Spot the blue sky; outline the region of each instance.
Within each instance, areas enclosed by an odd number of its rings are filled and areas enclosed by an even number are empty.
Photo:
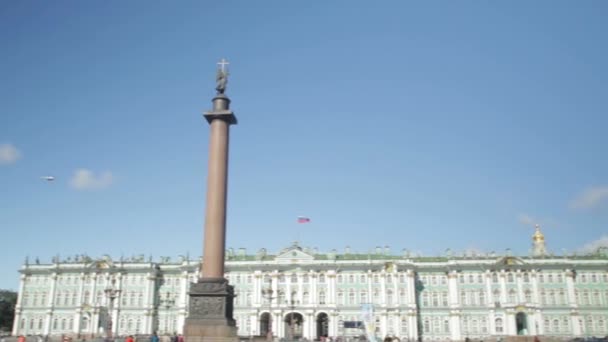
[[[395,254],[404,248],[426,255],[468,250],[528,253],[533,223],[541,223],[550,249],[556,253],[579,250],[589,243],[608,243],[608,115],[608,3],[600,1],[428,2],[261,2],[62,1],[7,1],[0,2],[0,225],[0,288],[18,288],[18,269],[26,256],[48,261],[58,253],[62,258],[84,253],[94,257],[109,254],[113,256],[201,254],[209,127],[200,114],[210,108],[217,60],[225,56],[231,63],[228,92],[240,124],[232,127],[227,247],[245,247],[251,253],[264,246],[273,253],[297,239],[307,246],[342,251],[347,245],[360,253],[387,244]],[[312,223],[296,225],[297,215],[310,216]],[[51,184],[38,178],[47,174],[57,177]]]

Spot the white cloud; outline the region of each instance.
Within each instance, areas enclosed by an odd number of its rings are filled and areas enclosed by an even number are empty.
[[[74,188],[78,190],[87,190],[102,189],[107,187],[112,184],[113,180],[112,172],[104,172],[96,176],[93,172],[87,169],[77,169],[74,174],[70,181],[70,185]]]
[[[608,186],[597,186],[595,187],[590,187],[584,191],[570,203],[570,207],[574,209],[591,209],[598,206],[601,202],[608,199]]]
[[[0,144],[0,164],[11,164],[17,161],[21,156],[21,154],[19,150],[14,146],[10,144]]]
[[[586,253],[591,253],[596,252],[598,248],[603,247],[607,247],[608,249],[608,235],[604,235],[598,239],[593,241],[586,244],[582,247],[580,249],[581,252]]]

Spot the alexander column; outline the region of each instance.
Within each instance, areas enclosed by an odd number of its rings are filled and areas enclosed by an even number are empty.
[[[201,276],[196,283],[192,283],[190,288],[189,315],[185,322],[184,333],[187,342],[199,342],[238,341],[236,325],[233,316],[233,309],[234,289],[224,277],[224,267],[226,224],[227,185],[229,134],[229,125],[238,123],[234,114],[229,110],[230,100],[225,94],[228,75],[226,67],[228,63],[223,59],[218,63],[216,95],[213,99],[213,109],[203,114],[210,126],[209,164],[208,169],[203,259]]]

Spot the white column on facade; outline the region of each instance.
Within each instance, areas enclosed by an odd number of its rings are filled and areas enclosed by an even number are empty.
[[[253,297],[252,295],[254,305],[262,305],[262,297],[261,293],[262,289],[262,281],[263,279],[260,271],[255,271],[253,275]]]
[[[97,283],[99,276],[97,273],[93,275],[91,281],[92,281],[91,288],[90,298],[90,302],[92,306],[99,306],[97,305],[101,304],[96,302],[97,294],[96,296],[97,287]],[[95,324],[97,323],[92,323]]]
[[[511,310],[510,310],[506,312],[506,317],[505,324],[504,328],[507,335],[517,335],[516,326],[515,312]]]
[[[318,300],[317,289],[317,277],[316,273],[312,272],[309,275],[309,277],[311,292],[310,294],[311,302],[315,307],[319,304]]]
[[[24,293],[26,278],[27,280],[27,275],[23,274],[20,277],[20,282],[18,295],[16,304],[15,309],[15,313],[12,332],[12,335],[15,336],[21,333],[23,333],[19,331],[19,326],[21,319],[22,306],[22,302],[23,298],[22,297]]]
[[[331,304],[336,304],[336,297],[335,299],[336,289],[335,274],[332,270],[331,273],[329,271],[327,275],[328,285],[328,290],[329,294],[328,303]]]
[[[577,306],[575,293],[574,278],[575,274],[572,270],[567,270],[566,273],[566,282],[568,299],[568,303],[571,307],[575,307]],[[578,326],[578,321],[577,324]]]
[[[286,287],[286,292],[285,297],[287,302],[289,303],[293,302],[291,301],[296,299],[294,298],[292,298],[292,294],[293,290],[292,289],[291,278],[291,274],[289,274],[285,276],[286,278],[286,284],[285,289]],[[279,303],[282,304],[284,303]]]
[[[396,306],[401,306],[402,303],[405,302],[401,297],[401,294],[399,288],[399,284],[400,284],[399,280],[401,276],[401,274],[397,273],[394,276],[395,285],[394,288],[394,301],[396,304]]]
[[[300,273],[298,273],[297,276],[297,300],[300,304],[300,305],[304,304],[303,301],[303,275]]]
[[[517,270],[515,280],[516,278],[517,293],[517,297],[516,295],[517,300],[517,304],[521,303],[525,303],[525,301],[523,293],[523,285],[522,280],[523,282],[521,270]]]
[[[531,274],[532,290],[532,300],[537,307],[540,303],[539,297],[539,293],[537,273],[534,269]]]
[[[496,334],[495,318],[496,318],[495,314],[495,310],[491,309],[493,310],[489,310],[487,317],[488,317],[488,335],[491,335]]]
[[[411,310],[408,314],[408,336],[411,341],[416,341],[418,336],[418,329],[416,312]]]
[[[153,313],[155,290],[156,275],[152,273],[147,273],[145,277],[146,281],[146,285],[144,297],[144,308],[146,312],[143,323],[143,333],[148,334],[152,334],[154,317]],[[173,319],[168,319],[170,323]]]
[[[494,300],[492,292],[491,279],[491,273],[488,269],[485,273],[484,278],[485,283],[486,299],[486,303],[488,307],[494,307]]]
[[[454,341],[458,341],[462,339],[460,321],[460,313],[456,312],[457,311],[452,311],[450,314],[450,328],[451,340]]]
[[[456,271],[452,271],[448,273],[448,290],[449,304],[451,308],[455,308],[459,306],[458,286],[457,285],[458,273],[457,275]]]
[[[58,274],[57,273],[53,273],[50,278],[51,280],[51,288],[49,294],[49,298],[45,320],[44,331],[43,335],[49,335],[51,331],[51,324],[53,316],[53,309],[55,301],[55,295],[56,291]]]
[[[406,280],[407,286],[408,306],[414,308],[416,305],[416,283],[415,274],[412,270],[408,270]]]
[[[386,306],[387,302],[386,297],[386,292],[387,288],[386,283],[386,275],[383,271],[379,276],[380,276],[380,294],[381,294],[380,298],[380,302],[381,306]],[[383,330],[386,331],[386,330],[387,329]],[[386,324],[385,327],[386,329]]]
[[[123,293],[123,274],[119,272],[116,276],[116,283],[115,285],[117,290],[119,291],[117,296],[114,300],[113,304],[112,323],[112,332],[113,336],[117,336],[119,329],[119,319],[122,305],[121,296]]]
[[[272,273],[271,278],[272,297],[274,297],[271,300],[271,307],[273,303],[278,303],[278,274],[276,271]]]
[[[77,305],[79,307],[74,315],[74,323],[72,328],[72,332],[76,334],[80,334],[81,322],[82,318],[83,304],[84,289],[85,281],[85,273],[81,273],[77,279],[79,279],[79,285]]]
[[[501,291],[501,303],[506,303],[507,301],[506,279],[506,275],[505,270],[501,270],[499,274],[499,279]]]
[[[387,334],[388,328],[387,315],[386,311],[382,310],[384,311],[378,313],[380,316],[380,336],[386,336]]]
[[[371,270],[368,270],[367,273],[367,299],[368,303],[373,303],[372,281],[373,275],[373,274]]]
[[[581,317],[578,313],[574,314],[571,314],[571,330],[573,335],[576,336],[581,336],[583,331],[580,321]],[[585,322],[581,323],[584,324],[584,323]]]

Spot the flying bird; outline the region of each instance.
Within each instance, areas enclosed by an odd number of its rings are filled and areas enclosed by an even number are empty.
[[[43,180],[45,180],[51,182],[55,180],[55,177],[53,176],[41,176],[43,177],[39,177]]]

